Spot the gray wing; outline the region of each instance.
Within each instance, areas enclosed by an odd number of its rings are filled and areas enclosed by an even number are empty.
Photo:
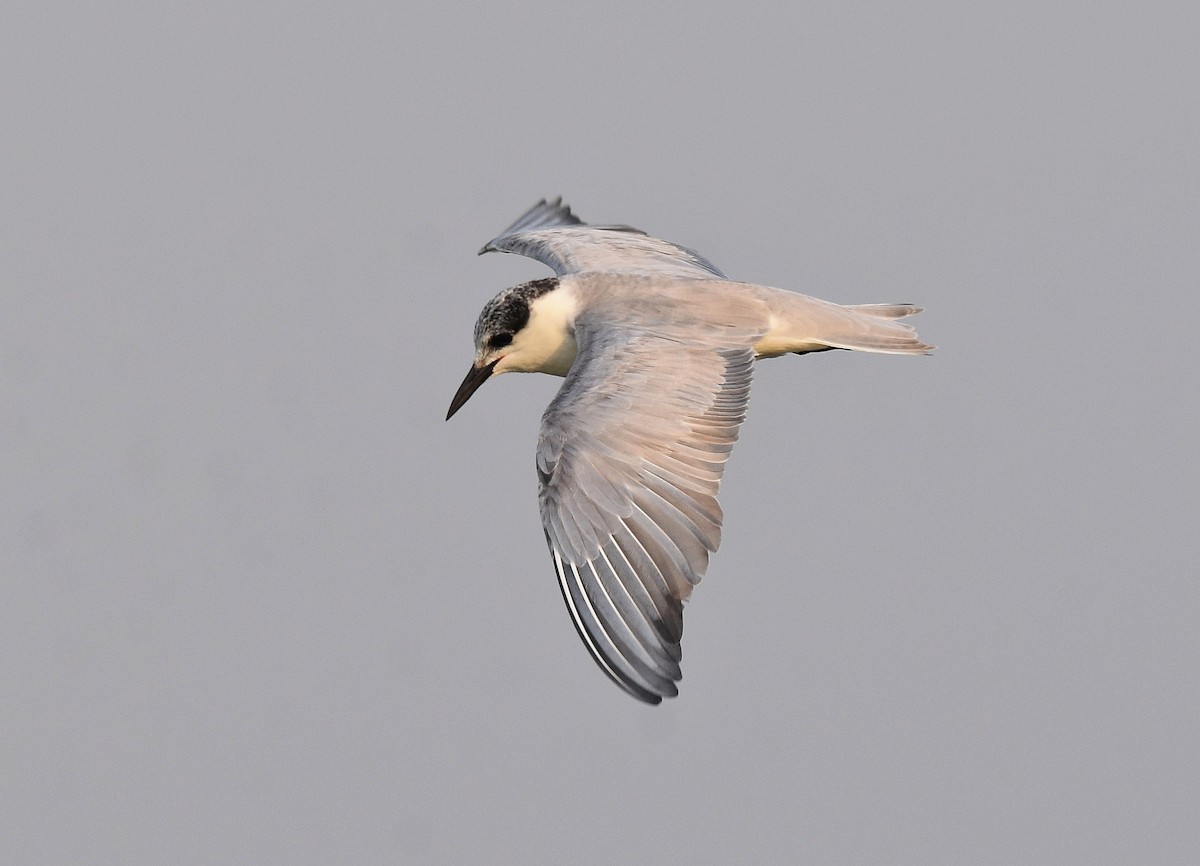
[[[542,199],[499,236],[486,244],[479,252],[497,251],[521,254],[538,260],[550,267],[560,276],[588,271],[655,274],[689,278],[725,278],[720,270],[701,255],[680,245],[648,236],[642,231],[623,225],[589,226],[577,217],[559,198],[549,202]]]
[[[721,343],[708,344],[587,322],[585,314],[576,322],[577,358],[561,389],[543,416],[536,460],[541,485],[538,504],[563,597],[582,640],[604,672],[631,695],[651,704],[676,695],[680,672],[683,603],[706,571],[709,554],[719,547],[722,513],[716,497],[723,469],[745,415],[751,381],[753,335],[726,332]]]

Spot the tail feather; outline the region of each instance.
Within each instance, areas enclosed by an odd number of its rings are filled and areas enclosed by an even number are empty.
[[[759,357],[772,357],[787,353],[800,354],[838,349],[897,354],[927,354],[936,348],[921,341],[912,326],[899,320],[920,312],[922,308],[909,304],[880,304],[842,305],[791,292],[764,287],[752,287],[767,304],[772,314],[770,328],[754,346]]]
[[[794,351],[801,353],[828,348],[895,354],[930,354],[936,347],[920,341],[914,327],[897,320],[916,313],[921,309],[910,305],[843,306],[825,318],[803,346]]]
[[[894,326],[897,330],[885,332],[880,328],[852,333],[833,335],[819,339],[823,345],[832,348],[894,354],[929,354],[937,347],[919,341],[914,328],[906,326]]]
[[[936,348],[924,343],[918,338],[914,327],[898,320],[921,312],[921,308],[910,304],[866,304],[862,305],[840,305],[842,312],[841,316],[832,317],[827,323],[829,329],[818,336],[819,342],[832,348],[894,354],[928,354]]]
[[[923,308],[908,304],[861,304],[859,305],[844,305],[849,309],[862,314],[885,319],[905,318],[922,312]]]

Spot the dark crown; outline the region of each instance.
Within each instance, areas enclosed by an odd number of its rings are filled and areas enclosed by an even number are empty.
[[[486,335],[501,333],[517,334],[527,324],[530,316],[531,302],[557,288],[559,281],[555,276],[531,281],[506,289],[500,293],[485,306],[477,321],[475,329],[475,340],[478,345]]]

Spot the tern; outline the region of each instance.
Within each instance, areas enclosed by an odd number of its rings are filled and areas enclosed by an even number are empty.
[[[723,470],[746,414],[754,360],[838,349],[913,355],[932,351],[902,319],[921,311],[910,304],[840,305],[785,290],[731,280],[699,253],[624,225],[587,225],[560,199],[539,202],[481,250],[522,254],[548,265],[556,275],[507,288],[485,305],[474,328],[475,360],[449,406],[448,421],[488,379],[506,372],[540,372],[566,378],[542,417],[535,458],[541,519],[562,594],[579,636],[602,671],[630,695],[651,705],[678,694],[684,605],[719,545],[723,513],[716,498]]]

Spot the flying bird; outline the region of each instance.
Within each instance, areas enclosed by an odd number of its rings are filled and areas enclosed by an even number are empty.
[[[600,668],[628,694],[653,705],[678,694],[684,605],[720,542],[722,511],[716,497],[724,466],[746,414],[754,360],[837,349],[915,355],[932,351],[902,319],[921,311],[910,304],[840,305],[780,289],[729,280],[713,263],[694,251],[624,225],[587,225],[559,199],[539,202],[481,250],[522,254],[548,265],[556,275],[507,288],[486,304],[474,327],[475,360],[449,406],[448,421],[486,380],[506,372],[542,372],[566,378],[542,417],[536,452],[540,514],[563,598],[581,639]]]

